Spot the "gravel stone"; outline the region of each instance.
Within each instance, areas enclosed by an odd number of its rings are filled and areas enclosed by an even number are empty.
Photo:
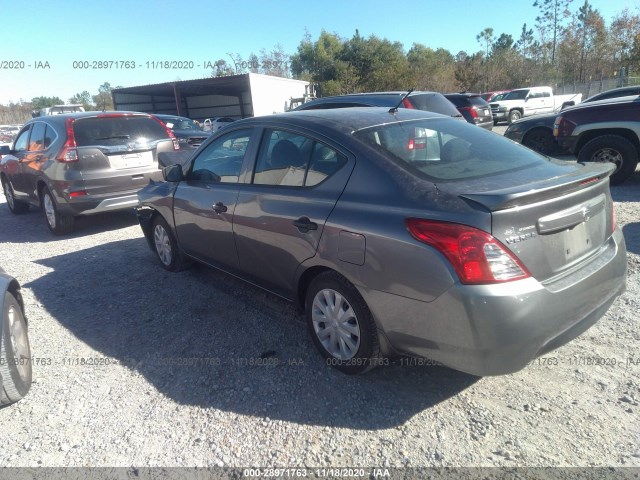
[[[23,401],[0,410],[0,466],[23,467],[250,467],[455,467],[640,466],[638,407],[640,396],[640,334],[637,313],[640,309],[640,175],[638,171],[631,180],[612,188],[617,222],[624,232],[628,251],[627,290],[596,325],[568,344],[543,356],[559,362],[532,364],[514,375],[480,378],[440,367],[391,365],[354,378],[331,370],[315,350],[296,307],[238,280],[199,265],[175,274],[164,271],[151,253],[132,212],[124,212],[77,219],[75,233],[63,238],[52,237],[38,209],[21,216],[11,215],[0,193],[0,264],[22,284],[33,357],[43,360],[33,366],[35,382]],[[575,362],[590,358],[611,360],[604,364]]]

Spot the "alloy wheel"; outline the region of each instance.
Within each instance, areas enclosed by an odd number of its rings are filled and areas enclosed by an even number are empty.
[[[155,225],[154,234],[154,242],[157,254],[161,261],[165,266],[169,266],[172,261],[172,251],[170,239],[168,234],[161,224]]]
[[[56,225],[56,213],[55,206],[51,198],[49,193],[45,193],[43,199],[43,204],[47,220],[47,221],[52,229],[55,229]]]
[[[10,305],[7,315],[9,324],[9,337],[12,349],[15,356],[17,370],[22,380],[27,381],[29,374],[28,368],[29,366],[30,350],[26,327],[22,314],[14,305]]]

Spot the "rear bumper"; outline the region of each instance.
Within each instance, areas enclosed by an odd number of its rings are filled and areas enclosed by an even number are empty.
[[[123,192],[101,195],[87,195],[74,198],[63,197],[62,202],[58,196],[58,209],[62,214],[75,216],[82,215],[89,215],[114,211],[132,209],[138,205],[137,190],[133,191]]]
[[[511,373],[522,369],[533,359],[568,342],[586,330],[605,314],[610,305],[625,290],[627,261],[624,240],[619,228],[598,255],[579,270],[549,285],[544,285],[532,278],[504,284],[475,286],[457,284],[432,302],[424,302],[379,291],[362,291],[363,296],[393,349],[401,353],[429,358],[452,368],[476,375],[494,375]]]
[[[487,122],[475,123],[476,125],[480,127],[488,130],[492,130],[494,125],[494,123],[493,119]]]

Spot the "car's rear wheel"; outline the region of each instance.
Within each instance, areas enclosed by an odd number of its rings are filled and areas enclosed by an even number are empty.
[[[15,214],[19,214],[26,213],[29,209],[29,204],[18,200],[15,197],[12,185],[10,183],[5,177],[2,177],[2,185],[5,197],[10,211]]]
[[[52,233],[56,235],[64,235],[70,233],[73,229],[74,221],[74,217],[60,214],[58,207],[50,191],[47,187],[44,187],[41,194],[41,201],[44,212],[47,225]]]
[[[525,135],[522,144],[527,147],[542,154],[550,155],[556,152],[556,143],[551,130],[542,128],[536,128]]]
[[[510,124],[520,119],[522,116],[521,112],[518,110],[513,110],[509,112],[508,121],[509,125]]]
[[[583,146],[578,153],[577,158],[580,163],[593,162],[604,162],[613,163],[616,167],[616,169],[610,178],[611,185],[617,185],[623,182],[633,174],[638,164],[638,151],[634,145],[630,141],[623,137],[616,135],[604,135],[593,139]]]
[[[0,385],[0,405],[7,405],[23,398],[29,390],[32,382],[32,374],[31,355],[26,323],[20,303],[10,292],[5,292],[4,297],[4,303],[2,315],[2,337],[0,341],[0,374],[2,378]]]
[[[311,283],[307,291],[305,305],[307,324],[314,343],[328,364],[345,373],[352,374],[364,373],[380,364],[381,356],[377,329],[371,313],[363,299],[355,287],[342,276],[334,272],[326,272],[317,276]]]
[[[179,271],[185,268],[187,264],[181,252],[178,247],[177,242],[167,222],[158,214],[154,219],[152,225],[153,244],[157,257],[162,265],[166,270],[174,272]]]

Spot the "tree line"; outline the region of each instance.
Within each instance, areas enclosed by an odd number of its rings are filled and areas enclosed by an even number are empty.
[[[262,50],[259,55],[251,53],[247,62],[242,62],[239,56],[230,55],[233,65],[223,59],[218,60],[212,76],[251,72],[283,76],[310,81],[317,86],[319,95],[332,95],[370,91],[419,89],[444,92],[500,90],[538,84],[557,84],[580,83],[617,76],[640,77],[640,6],[635,13],[626,8],[614,16],[608,25],[599,11],[587,0],[574,6],[572,0],[534,0],[538,13],[534,25],[522,24],[519,38],[505,33],[497,34],[493,27],[486,27],[475,36],[480,48],[474,53],[460,51],[455,54],[444,48],[434,49],[420,43],[413,43],[407,51],[402,43],[373,35],[365,38],[358,31],[349,39],[323,30],[315,40],[307,33],[294,53],[288,56],[279,45],[270,52]],[[261,65],[287,64],[289,68],[269,71]]]
[[[464,91],[481,92],[541,84],[559,85],[580,83],[617,76],[634,79],[640,84],[640,6],[633,12],[627,7],[617,14],[607,23],[600,12],[587,0],[535,0],[533,6],[537,8],[538,14],[533,25],[523,24],[518,38],[506,33],[497,34],[492,27],[486,27],[476,35],[478,50],[474,53],[462,51],[455,53],[443,48],[434,49],[421,43],[413,43],[407,51],[402,43],[373,35],[364,38],[357,29],[351,38],[344,38],[334,32],[322,31],[316,40],[307,32],[294,53],[289,54],[278,44],[270,52],[264,49],[257,53],[251,53],[245,61],[239,54],[228,54],[230,60],[218,59],[210,76],[223,76],[251,72],[305,80],[315,84],[317,95],[323,96],[372,91],[419,89],[443,92]],[[0,123],[18,123],[30,118],[31,111],[65,102],[58,97],[35,97],[29,102],[0,106]],[[68,103],[80,103],[88,110],[107,110],[113,108],[110,83],[103,83],[95,96],[85,90],[68,99]]]

